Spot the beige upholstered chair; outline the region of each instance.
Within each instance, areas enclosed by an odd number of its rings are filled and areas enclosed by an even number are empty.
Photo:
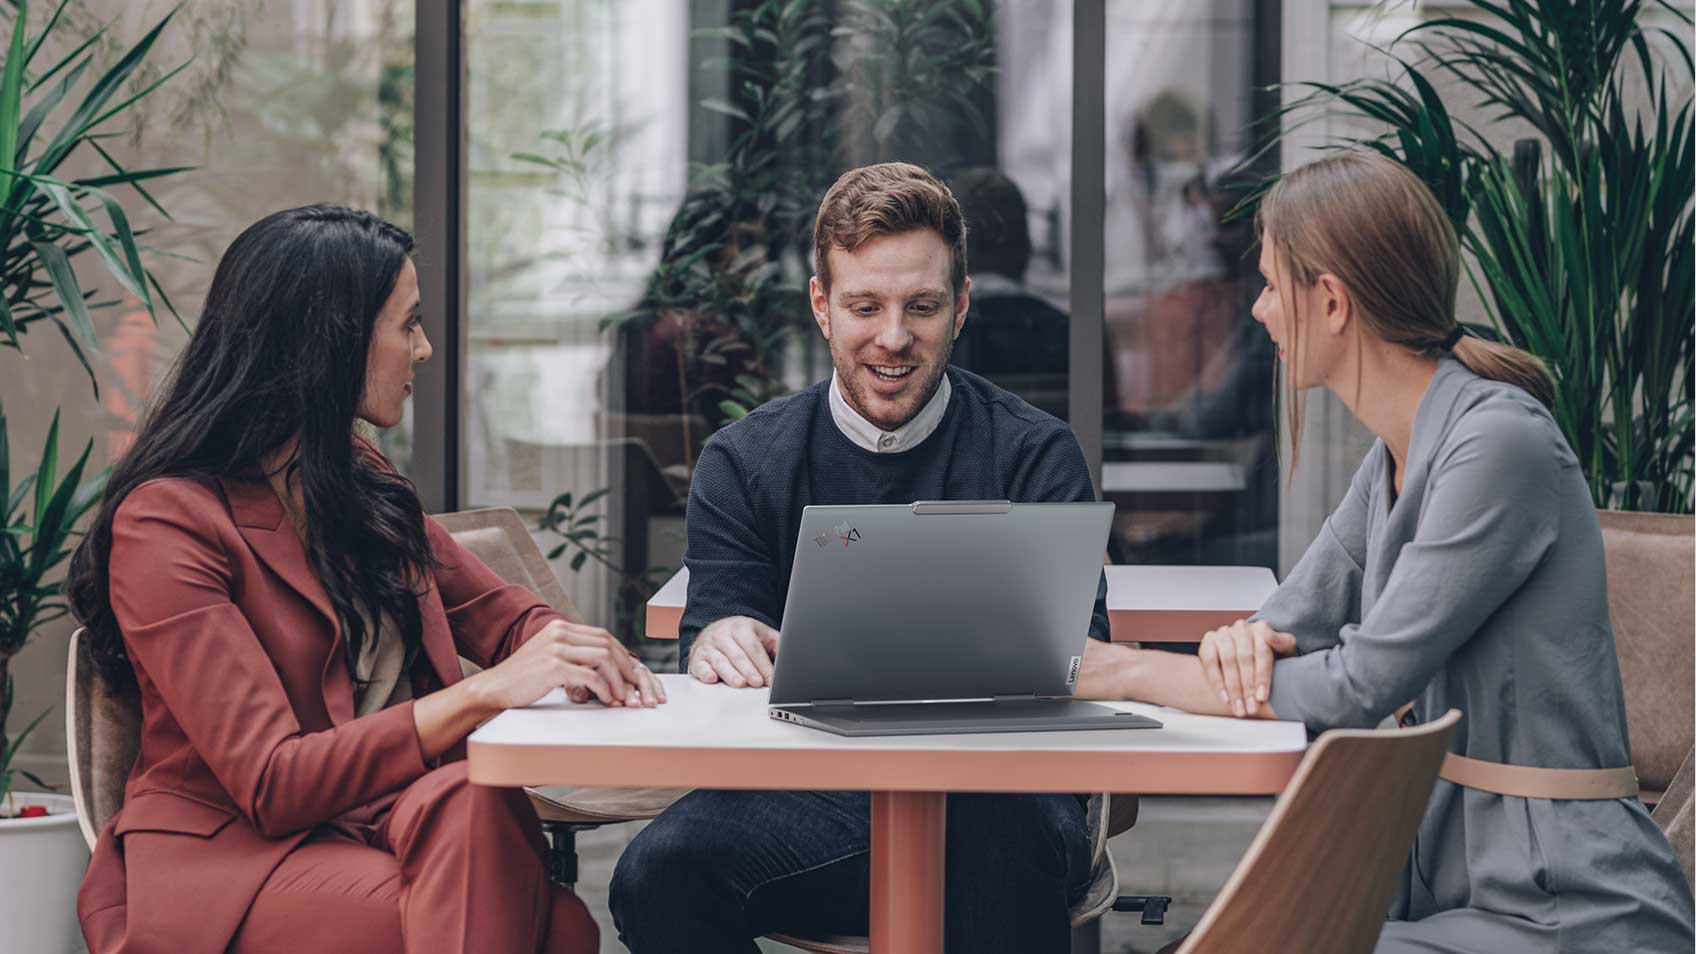
[[[1460,714],[1453,709],[1437,721],[1407,729],[1343,730],[1324,733],[1312,746],[1249,849],[1194,931],[1177,947],[1177,954],[1222,954],[1247,950],[1328,952],[1332,954],[1369,954],[1377,943],[1392,896]]]
[[[1693,651],[1696,647],[1696,520],[1690,516],[1600,511],[1607,565],[1610,612],[1624,687],[1632,755],[1646,803],[1657,804],[1693,747]]]
[[[554,845],[549,861],[552,876],[567,885],[576,882],[575,832],[606,824],[655,818],[689,789],[657,788],[618,789],[610,788],[543,787],[526,789]],[[435,519],[459,542],[504,580],[525,586],[570,620],[578,620],[578,615],[521,517],[511,508],[490,508],[435,515]]]
[[[1607,563],[1610,611],[1625,694],[1631,750],[1645,802],[1653,808],[1653,817],[1668,835],[1688,877],[1692,872],[1692,813],[1691,790],[1693,719],[1693,653],[1696,649],[1696,519],[1690,516],[1600,511]]]
[[[138,755],[140,736],[140,704],[133,684],[122,694],[111,693],[95,671],[87,653],[82,651],[83,628],[72,633],[66,669],[66,708],[67,758],[74,801],[85,840],[91,851],[99,833],[123,803],[125,783]]]
[[[66,672],[67,751],[73,792],[84,836],[91,848],[101,828],[122,805],[125,784],[138,752],[140,725],[139,701],[132,689],[120,696],[110,693],[81,649],[82,630],[73,633]],[[576,620],[576,612],[521,518],[507,507],[437,515],[438,522],[504,580],[525,586],[567,617]],[[655,817],[686,790],[675,789],[585,789],[551,788],[528,790],[535,808],[553,839],[554,849],[549,861],[555,877],[570,883],[575,880],[575,854],[572,844],[575,831],[614,822]]]

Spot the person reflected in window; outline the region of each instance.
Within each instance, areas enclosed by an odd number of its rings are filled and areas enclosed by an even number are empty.
[[[1204,635],[1198,658],[1135,649],[1088,674],[1079,695],[1139,699],[1207,713],[1297,720],[1313,731],[1373,727],[1396,712],[1403,724],[1434,719],[1455,708],[1464,714],[1441,780],[1437,781],[1377,949],[1380,954],[1571,954],[1602,951],[1689,952],[1693,942],[1692,892],[1667,840],[1638,799],[1609,607],[1601,528],[1582,470],[1550,411],[1554,383],[1532,354],[1469,335],[1454,316],[1461,257],[1456,232],[1432,192],[1406,168],[1374,152],[1329,156],[1284,176],[1259,209],[1260,267],[1266,284],[1252,311],[1277,348],[1285,373],[1292,447],[1300,448],[1302,390],[1324,386],[1378,437],[1313,544],[1256,616]]]
[[[547,880],[539,824],[522,790],[471,785],[463,758],[463,739],[483,720],[562,686],[575,700],[646,707],[664,700],[656,679],[605,631],[565,619],[534,594],[501,580],[425,513],[412,486],[355,429],[357,420],[383,429],[400,424],[416,366],[429,358],[410,235],[373,215],[331,205],[274,213],[238,235],[216,268],[202,314],[173,375],[110,477],[96,520],[73,560],[68,589],[98,671],[112,690],[139,698],[142,735],[122,806],[100,834],[77,901],[84,937],[92,954],[341,951],[539,952],[585,954],[598,950],[598,931],[580,900]],[[461,656],[484,669],[463,678]]]
[[[1063,423],[971,372],[948,366],[949,351],[967,321],[973,295],[961,209],[948,189],[917,165],[889,162],[849,171],[825,195],[815,222],[811,310],[833,356],[834,375],[794,395],[769,402],[714,435],[703,450],[689,493],[686,560],[691,579],[680,630],[683,669],[698,680],[737,688],[769,685],[803,507],[814,504],[883,504],[930,500],[1094,501],[1096,495],[1078,441]],[[632,840],[615,869],[610,904],[622,940],[636,954],[751,954],[760,935],[864,935],[868,927],[870,796],[864,792],[694,791],[677,802]],[[955,795],[948,798],[944,932],[949,950],[984,954],[1065,950],[1069,943],[1069,909],[1089,884],[1091,854],[1083,800],[1071,795]],[[1120,650],[1109,645],[1104,582],[1099,584],[1083,669]]]
[[[1053,301],[1025,284],[1033,253],[1026,200],[1018,186],[1000,170],[977,167],[954,176],[948,184],[960,205],[966,229],[967,258],[972,286],[970,311],[950,359],[952,365],[986,377],[1041,410],[1063,420],[1069,415],[1069,316]],[[1104,362],[1104,394],[1116,393],[1113,364]]]

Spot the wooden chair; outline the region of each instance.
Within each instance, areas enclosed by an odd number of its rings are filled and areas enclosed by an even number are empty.
[[[550,838],[549,868],[551,876],[562,884],[574,884],[577,878],[576,833],[606,824],[655,818],[689,789],[661,788],[616,789],[608,788],[541,787],[526,790]],[[502,579],[526,587],[567,618],[576,621],[579,617],[525,523],[512,508],[488,508],[435,515],[435,519],[463,546],[472,552]]]
[[[1438,720],[1407,729],[1341,730],[1324,733],[1311,748],[1245,855],[1194,931],[1176,949],[1176,954],[1232,954],[1244,951],[1324,951],[1330,954],[1369,954],[1374,948],[1460,713],[1453,709]]]

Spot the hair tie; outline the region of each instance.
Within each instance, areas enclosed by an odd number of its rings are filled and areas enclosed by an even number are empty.
[[[1467,333],[1465,329],[1464,325],[1457,324],[1442,341],[1439,346],[1443,351],[1451,351],[1461,338],[1465,337]]]

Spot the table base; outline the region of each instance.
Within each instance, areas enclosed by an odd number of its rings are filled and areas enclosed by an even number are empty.
[[[937,792],[874,791],[871,806],[870,949],[873,954],[942,954],[944,939],[943,925],[946,828],[946,794]]]

